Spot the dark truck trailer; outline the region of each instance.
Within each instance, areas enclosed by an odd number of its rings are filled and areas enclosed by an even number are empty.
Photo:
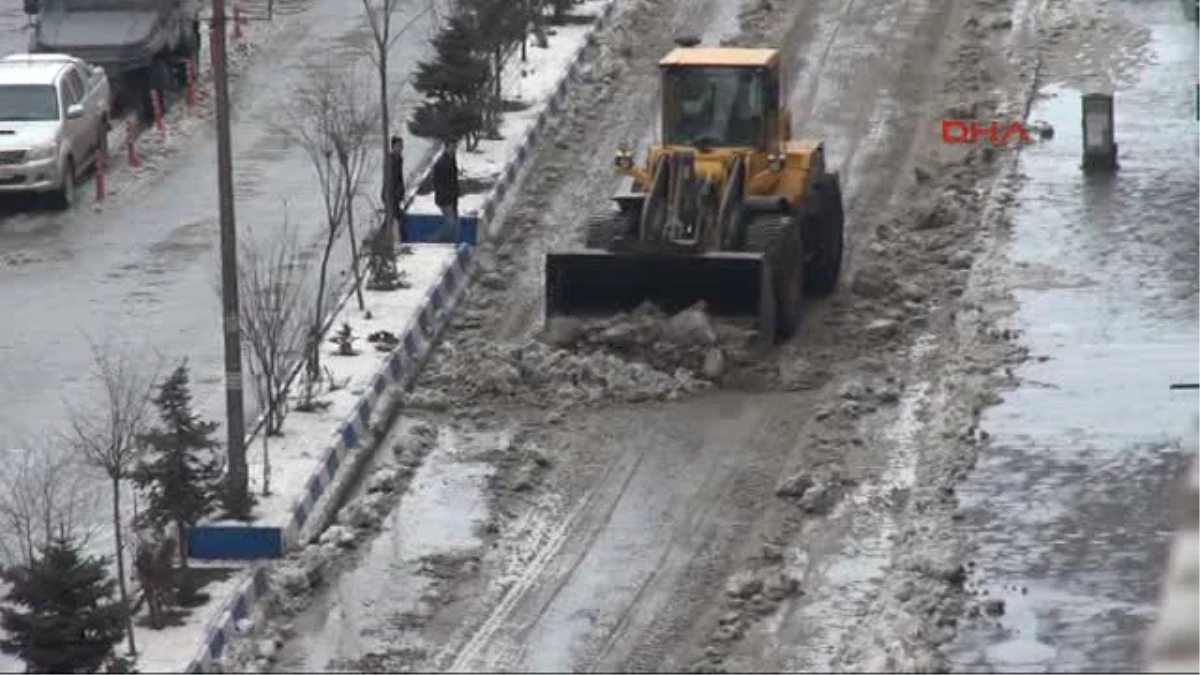
[[[197,58],[200,45],[199,0],[25,0],[25,12],[34,16],[30,52],[65,53],[103,67],[110,79],[115,111],[136,111],[146,121],[153,116],[151,92],[157,90],[167,91],[178,88],[186,82],[186,65],[188,60]]]

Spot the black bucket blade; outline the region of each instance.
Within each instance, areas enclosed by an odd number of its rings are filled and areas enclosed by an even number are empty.
[[[724,252],[703,254],[615,253],[600,251],[548,254],[546,260],[546,316],[599,316],[632,310],[647,300],[668,313],[678,312],[700,301],[706,301],[708,312],[715,316],[761,318],[770,301],[767,264],[761,254]]]

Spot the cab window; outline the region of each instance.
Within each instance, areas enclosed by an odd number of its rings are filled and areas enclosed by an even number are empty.
[[[760,147],[765,141],[765,115],[771,107],[765,84],[765,71],[754,68],[719,66],[704,67],[684,67],[668,69],[664,77],[664,103],[666,111],[664,135],[668,144],[695,146],[735,147],[739,146]]]

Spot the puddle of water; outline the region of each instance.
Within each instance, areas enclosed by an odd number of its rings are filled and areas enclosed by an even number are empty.
[[[342,574],[331,589],[314,601],[312,607],[294,623],[299,638],[285,646],[278,666],[285,671],[322,672],[333,660],[354,662],[371,653],[380,653],[406,646],[416,646],[417,634],[396,621],[408,613],[418,613],[423,594],[430,588],[433,580],[421,573],[421,561],[431,555],[463,553],[477,548],[481,542],[476,533],[477,523],[488,514],[485,485],[494,468],[484,463],[466,463],[463,450],[478,447],[477,439],[467,439],[444,429],[436,447],[427,455],[400,502],[387,519],[384,528],[352,571]]]
[[[984,415],[982,425],[993,437],[971,477],[958,491],[980,584],[996,593],[1005,586],[1027,587],[1028,595],[1004,595],[1011,608],[995,620],[964,626],[949,654],[956,669],[1040,671],[1139,671],[1143,635],[1152,617],[1167,546],[1166,486],[1184,465],[1196,400],[1169,392],[1171,382],[1195,381],[1200,376],[1197,298],[1198,143],[1195,118],[1196,28],[1178,18],[1176,0],[1113,4],[1150,27],[1156,59],[1136,85],[1115,93],[1116,135],[1122,164],[1115,174],[1086,176],[1081,171],[1080,92],[1052,87],[1030,116],[1051,122],[1055,138],[1022,152],[1021,165],[1026,177],[1014,216],[1016,282],[1035,269],[1038,282],[1018,284],[1016,325],[1035,358],[1015,370],[1023,383]]]

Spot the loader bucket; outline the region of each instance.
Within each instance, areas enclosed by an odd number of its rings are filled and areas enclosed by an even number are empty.
[[[718,252],[703,254],[637,253],[618,253],[596,250],[548,254],[546,258],[546,318],[561,316],[596,317],[632,310],[647,300],[668,313],[680,311],[702,300],[706,302],[708,312],[715,316],[758,319],[760,329],[774,322],[773,304],[766,261],[761,253]]]

